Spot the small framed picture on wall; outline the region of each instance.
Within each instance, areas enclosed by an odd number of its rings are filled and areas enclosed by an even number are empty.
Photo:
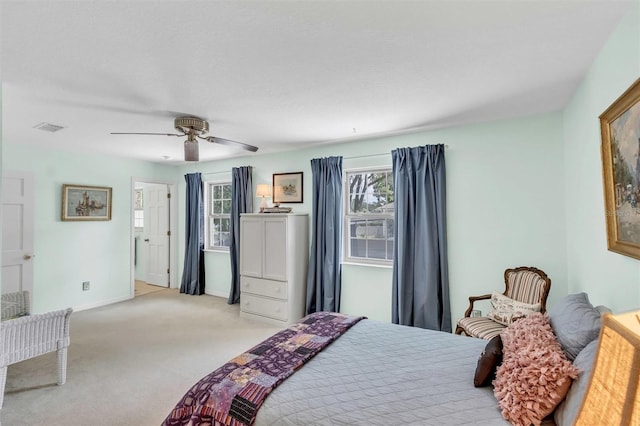
[[[63,184],[62,199],[62,221],[106,221],[111,220],[111,201],[112,187],[102,187],[65,184]]]
[[[292,173],[281,173],[273,174],[272,185],[273,190],[272,201],[277,204],[282,203],[303,203],[303,172],[296,172]]]

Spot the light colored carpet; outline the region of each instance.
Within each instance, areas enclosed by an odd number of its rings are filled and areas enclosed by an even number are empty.
[[[164,289],[128,301],[72,314],[67,383],[62,386],[55,385],[57,378],[57,360],[55,352],[9,366],[4,403],[0,416],[3,426],[40,425],[69,425],[74,426],[159,425],[189,387],[201,378],[230,359],[275,333],[279,328],[239,317],[239,305],[226,305],[226,300],[218,297],[181,295],[176,289]]]

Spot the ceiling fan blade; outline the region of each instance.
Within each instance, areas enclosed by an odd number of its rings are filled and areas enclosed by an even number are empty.
[[[186,161],[199,162],[199,149],[197,141],[193,141],[185,140],[184,143],[184,160]]]
[[[240,148],[247,151],[254,152],[258,151],[258,147],[251,145],[239,142],[212,136],[207,136],[209,137],[201,138],[213,143],[217,143],[222,145],[233,146]]]
[[[174,136],[180,136],[184,138],[185,134],[178,134],[158,133],[141,133],[133,132],[135,133],[127,132],[112,132],[109,134],[116,135],[153,135]]]

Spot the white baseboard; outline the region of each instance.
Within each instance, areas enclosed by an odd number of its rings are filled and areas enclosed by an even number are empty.
[[[91,309],[124,301],[132,299],[133,298],[129,296],[124,296],[126,297],[121,297],[112,299],[104,300],[92,303],[75,306],[73,308],[74,311],[81,311]]]
[[[228,294],[218,291],[207,291],[205,288],[205,294],[214,296],[221,297],[227,299],[228,299]]]

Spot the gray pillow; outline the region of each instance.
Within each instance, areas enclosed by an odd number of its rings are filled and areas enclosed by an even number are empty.
[[[554,332],[568,359],[574,360],[580,351],[588,344],[598,337],[601,325],[600,312],[592,306],[586,293],[570,294],[565,297],[551,308],[548,312],[549,319]]]
[[[598,338],[589,343],[578,355],[573,363],[577,367],[581,370],[580,375],[573,382],[565,398],[557,408],[554,414],[554,419],[557,426],[572,426],[576,418],[586,391],[592,372],[598,345]]]

